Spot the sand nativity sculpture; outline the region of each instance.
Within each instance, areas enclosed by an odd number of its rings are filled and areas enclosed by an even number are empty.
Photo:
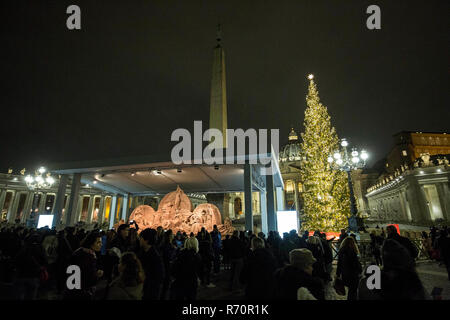
[[[203,226],[209,232],[213,231],[213,226],[216,225],[222,234],[232,234],[234,229],[229,218],[225,218],[223,224],[219,209],[214,205],[209,203],[199,204],[192,212],[192,204],[188,196],[184,193],[182,189],[178,186],[176,190],[165,195],[159,204],[157,212],[151,206],[145,205],[141,205],[135,208],[130,216],[130,221],[133,220],[138,224],[140,230],[151,228],[155,229],[160,225],[166,230],[170,229],[175,233],[179,231],[189,233],[197,234]]]

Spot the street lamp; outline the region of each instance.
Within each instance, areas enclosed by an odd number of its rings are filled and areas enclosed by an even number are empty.
[[[27,175],[24,179],[29,189],[33,190],[36,189],[46,189],[51,188],[55,181],[55,180],[51,175],[49,171],[44,177],[46,170],[44,167],[41,167],[36,171],[34,176],[31,175]]]
[[[351,231],[358,231],[358,226],[356,218],[357,210],[352,181],[351,178],[351,171],[357,169],[364,167],[365,163],[368,158],[368,153],[364,150],[359,151],[355,148],[353,148],[350,154],[347,149],[348,142],[344,137],[341,141],[342,150],[337,150],[333,155],[328,157],[328,161],[332,169],[340,170],[347,172],[348,182],[350,192],[351,212],[351,216],[349,219],[349,226]]]

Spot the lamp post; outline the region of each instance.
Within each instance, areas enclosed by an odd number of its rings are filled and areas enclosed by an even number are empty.
[[[33,190],[38,189],[50,189],[55,182],[55,180],[51,175],[49,171],[45,176],[46,177],[43,176],[46,171],[45,167],[40,167],[35,173],[34,177],[31,175],[27,175],[24,179],[29,189]]]
[[[38,195],[33,192],[38,192],[42,190],[49,189],[52,187],[56,180],[51,176],[50,172],[47,172],[46,168],[41,167],[35,172],[34,176],[30,175],[26,175],[24,179],[27,185],[27,186],[33,193],[33,197],[34,197],[32,205],[32,209],[33,211],[29,217],[27,223],[35,223],[37,217],[34,210],[37,206],[41,207],[40,202],[47,200],[41,196],[41,198],[38,205]],[[38,216],[43,213],[38,211],[37,214]],[[25,173],[24,169],[22,173]]]
[[[355,148],[353,148],[350,154],[347,149],[348,143],[344,137],[341,141],[342,150],[338,150],[332,155],[328,156],[328,161],[332,169],[344,171],[347,173],[348,183],[350,194],[351,212],[351,216],[349,219],[349,227],[351,231],[358,231],[356,198],[355,199],[352,181],[351,176],[351,171],[357,169],[364,167],[368,156],[367,152],[364,150],[359,151]]]

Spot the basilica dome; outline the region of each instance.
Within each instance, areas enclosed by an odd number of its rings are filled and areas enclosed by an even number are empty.
[[[301,144],[298,137],[297,133],[295,132],[293,128],[292,128],[290,133],[289,136],[289,140],[287,144],[281,147],[279,158],[281,162],[288,162],[297,161],[301,160]]]

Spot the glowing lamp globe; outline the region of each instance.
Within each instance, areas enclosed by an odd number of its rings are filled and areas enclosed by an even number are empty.
[[[361,153],[361,155],[360,155],[362,159],[362,160],[366,160],[368,159],[368,155],[366,151],[364,150],[362,150]]]

